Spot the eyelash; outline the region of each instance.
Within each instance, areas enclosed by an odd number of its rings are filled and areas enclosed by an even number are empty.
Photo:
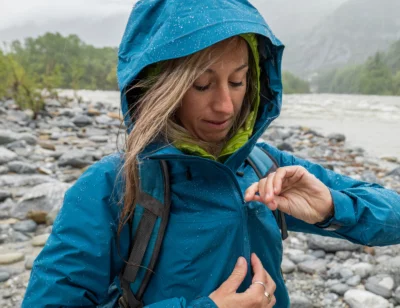
[[[205,86],[198,86],[194,85],[194,88],[199,91],[201,92],[205,91],[209,88],[211,84],[209,84]],[[233,87],[238,87],[243,86],[243,82],[237,82],[239,83],[231,82],[230,81],[230,85]]]

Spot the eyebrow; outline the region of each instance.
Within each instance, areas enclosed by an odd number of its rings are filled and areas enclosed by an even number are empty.
[[[247,67],[248,67],[248,66],[247,62],[246,64],[244,64],[234,70],[234,72],[238,72]],[[215,73],[215,71],[211,69],[207,69],[206,72],[207,73]]]

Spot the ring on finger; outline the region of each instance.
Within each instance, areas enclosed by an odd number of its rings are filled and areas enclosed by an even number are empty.
[[[267,302],[269,305],[272,299],[272,296],[267,292],[266,287],[266,286],[263,282],[259,281],[256,281],[252,283],[255,284],[259,284],[263,286],[264,288],[264,294],[267,298]]]
[[[264,283],[260,281],[256,281],[252,283],[255,284],[259,284],[263,286],[264,288],[265,293],[266,291],[266,287]]]
[[[267,298],[267,302],[269,305],[272,299],[272,296],[266,291],[265,290],[264,294]]]

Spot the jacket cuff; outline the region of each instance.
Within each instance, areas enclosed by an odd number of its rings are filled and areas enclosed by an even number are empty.
[[[332,197],[334,209],[334,216],[327,218],[325,221],[315,224],[315,226],[328,231],[334,231],[338,230],[341,226],[350,226],[355,224],[355,215],[354,211],[353,202],[351,198],[347,195],[339,191],[334,190],[330,188],[330,192]]]
[[[211,298],[205,296],[196,299],[192,301],[190,306],[191,306],[194,308],[218,308],[218,307]]]

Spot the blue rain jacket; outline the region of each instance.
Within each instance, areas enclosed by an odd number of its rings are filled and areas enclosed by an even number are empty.
[[[277,307],[290,307],[289,298],[280,270],[282,255],[281,235],[272,213],[266,206],[258,202],[244,202],[243,194],[250,184],[258,180],[254,170],[243,163],[268,125],[278,116],[281,109],[281,62],[283,47],[255,8],[245,0],[222,1],[218,0],[149,0],[138,2],[131,15],[119,51],[118,79],[121,90],[122,111],[126,113],[128,108],[124,90],[145,66],[159,61],[188,55],[229,37],[243,33],[257,33],[260,38],[262,53],[262,68],[269,76],[261,80],[262,88],[271,90],[273,98],[269,100],[262,96],[253,135],[246,144],[227,159],[224,163],[185,154],[171,145],[143,155],[150,159],[163,159],[168,161],[171,181],[171,214],[157,265],[144,296],[144,304],[151,308],[182,307],[217,307],[207,296],[222,284],[230,275],[239,256],[244,256],[250,265],[250,253],[255,252],[276,283]],[[104,158],[90,167],[66,193],[63,206],[54,224],[52,232],[43,250],[35,261],[22,307],[113,307],[112,300],[118,297],[120,292],[118,276],[129,253],[129,227],[125,226],[120,237],[120,254],[117,249],[117,230],[120,208],[117,204],[121,197],[123,183],[118,176],[124,154],[118,153]],[[341,238],[365,245],[387,245],[400,243],[400,196],[375,184],[364,183],[338,174],[279,150],[267,144],[259,144],[276,159],[280,166],[302,165],[329,187],[333,198],[335,215],[326,225],[335,226],[336,231],[328,231],[321,226],[311,225],[289,216],[286,217],[289,230],[308,232]],[[252,278],[250,269],[239,291],[249,288]],[[186,177],[188,168],[191,173],[191,180]],[[127,127],[132,124],[127,117]]]

